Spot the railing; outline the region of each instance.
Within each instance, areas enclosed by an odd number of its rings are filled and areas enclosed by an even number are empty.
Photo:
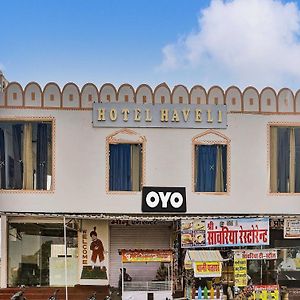
[[[124,282],[124,291],[166,291],[171,290],[172,286],[172,281],[132,281],[130,282]]]

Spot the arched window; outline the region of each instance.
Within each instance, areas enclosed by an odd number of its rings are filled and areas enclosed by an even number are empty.
[[[143,183],[144,147],[145,138],[133,131],[128,129],[123,129],[108,137],[107,140],[107,150],[108,154],[107,165],[108,163],[107,190],[110,191],[141,191]]]
[[[193,138],[193,179],[194,192],[226,193],[228,192],[229,186],[229,164],[228,160],[230,140],[222,134],[213,130],[209,130]]]

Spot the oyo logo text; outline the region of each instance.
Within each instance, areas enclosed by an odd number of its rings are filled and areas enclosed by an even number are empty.
[[[142,194],[142,211],[145,212],[186,212],[186,202],[185,187],[143,187]]]

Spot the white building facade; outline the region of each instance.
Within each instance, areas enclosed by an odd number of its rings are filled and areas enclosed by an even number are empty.
[[[80,88],[72,82],[61,88],[55,83],[48,83],[43,89],[38,83],[32,82],[23,87],[17,82],[10,82],[0,93],[0,144],[2,141],[0,206],[2,225],[2,248],[1,287],[14,286],[21,284],[59,286],[67,282],[54,270],[65,270],[65,262],[70,269],[67,276],[68,285],[85,284],[100,284],[117,286],[121,261],[118,250],[124,248],[173,249],[180,220],[235,218],[267,218],[270,222],[279,220],[282,224],[292,219],[296,222],[300,212],[300,92],[294,93],[288,89],[282,89],[278,93],[268,87],[259,92],[252,86],[242,91],[236,87],[229,87],[226,91],[215,85],[208,90],[196,85],[189,90],[180,84],[171,90],[165,83],[153,88],[143,84],[135,89],[129,84],[124,84],[117,88],[111,84],[104,84],[100,88],[89,83]],[[163,211],[142,212],[142,187],[185,187],[186,212]],[[114,183],[115,176],[120,177],[121,164],[114,162],[112,154],[120,144],[128,146],[126,157],[131,157],[131,166],[124,167],[129,173],[129,186],[123,187],[124,183]],[[212,164],[207,166],[214,168],[213,183],[202,182],[201,174],[207,178],[208,169],[201,170],[201,162],[204,146],[207,146]],[[270,234],[270,247],[281,246],[300,248],[300,235],[291,241],[283,238],[273,238],[282,241],[277,245]],[[96,232],[102,243],[104,259],[92,250],[92,232]],[[146,277],[155,276],[157,266],[146,270],[131,270],[132,274]],[[90,279],[87,274],[92,265],[87,260],[95,261],[100,272]],[[163,107],[164,111],[158,110],[158,120],[154,120],[154,107]],[[69,251],[67,261],[63,260],[65,243]],[[288,152],[281,151],[281,143],[288,145]],[[217,107],[216,116],[209,113]],[[189,117],[193,125],[186,125]],[[94,102],[99,105],[93,111]],[[214,154],[210,151],[216,146]]]

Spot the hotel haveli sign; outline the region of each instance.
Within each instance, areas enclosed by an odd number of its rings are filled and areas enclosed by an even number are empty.
[[[217,105],[175,104],[146,104],[124,103],[93,103],[93,127],[127,127],[131,128],[138,127],[175,128],[227,128],[227,112],[226,105]]]

